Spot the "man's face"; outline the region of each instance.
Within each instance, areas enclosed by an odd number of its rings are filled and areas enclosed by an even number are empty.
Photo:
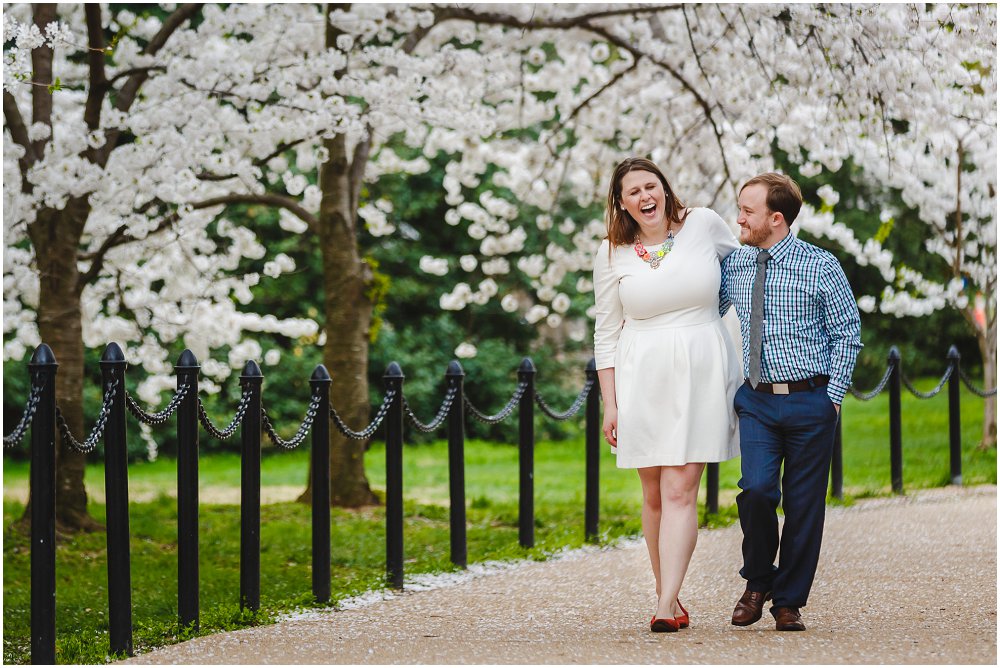
[[[773,237],[778,236],[776,230],[780,229],[774,225],[776,214],[768,209],[766,205],[767,187],[762,184],[755,184],[742,189],[738,199],[739,211],[737,222],[740,228],[740,241],[744,244],[763,248],[767,248],[780,239],[776,238],[772,241]],[[780,225],[784,226],[784,221],[778,221]]]

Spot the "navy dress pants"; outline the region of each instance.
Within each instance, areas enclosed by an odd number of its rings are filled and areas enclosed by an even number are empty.
[[[751,591],[773,591],[773,606],[802,607],[806,604],[819,559],[824,521],[829,472],[838,415],[825,386],[781,396],[755,391],[745,383],[736,394],[734,406],[739,418],[742,474],[737,503],[744,538],[742,547],[744,564],[740,572]],[[777,510],[781,501],[785,519],[779,542]]]

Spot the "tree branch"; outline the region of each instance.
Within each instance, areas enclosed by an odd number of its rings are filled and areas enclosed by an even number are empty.
[[[364,172],[370,155],[372,144],[372,135],[375,129],[370,125],[366,125],[367,135],[359,141],[355,148],[349,170],[348,179],[350,198],[350,215],[356,217],[360,198],[360,193],[363,183]]]
[[[700,56],[695,44],[693,36],[691,24],[686,9],[683,12],[686,30],[691,48],[698,68],[707,84],[709,81],[709,77],[703,66]],[[693,10],[697,15],[697,10],[693,8]]]
[[[114,248],[137,240],[127,235],[127,226],[123,224],[116,229],[101,245],[95,252],[78,255],[78,260],[85,261],[91,261],[91,265],[86,272],[81,274],[78,281],[79,291],[95,279],[103,267],[104,259],[109,251]],[[157,234],[169,228],[177,218],[176,211],[160,221],[154,229],[147,233],[146,238]],[[136,213],[142,214],[163,203],[155,198],[148,201],[136,210]]]
[[[53,83],[53,49],[45,44],[31,50],[32,68],[32,83],[41,84],[32,87],[32,122],[45,124],[51,126],[51,119],[53,106],[52,93],[50,87]],[[53,4],[40,4],[34,6],[33,15],[34,24],[44,36],[46,26],[57,20],[57,6]],[[44,155],[44,148],[51,138],[51,132],[48,137],[33,142],[33,151],[36,156]]]
[[[24,149],[24,154],[18,162],[22,178],[22,189],[26,192],[30,192],[31,187],[27,179],[27,170],[37,159],[33,146],[29,138],[27,129],[15,98],[5,89],[3,95],[3,110],[6,124],[13,140]]]
[[[131,68],[123,70],[115,74],[108,82],[109,86],[113,85],[120,80],[143,72],[148,73],[155,71],[160,72],[166,72],[166,67],[159,65],[151,65],[151,66]]]
[[[152,38],[143,51],[143,55],[155,55],[178,29],[200,11],[202,3],[181,5],[165,20],[157,34]],[[139,68],[128,78],[117,96],[115,107],[121,111],[128,111],[138,95],[138,91],[148,78],[152,68]],[[117,143],[120,130],[112,130],[107,132],[107,139],[99,154],[97,163],[102,166],[106,164],[111,152]]]
[[[685,80],[683,76],[667,63],[651,58],[652,61],[665,69],[685,88],[690,92],[702,109],[707,122],[711,125],[718,147],[727,182],[732,182],[732,175],[726,157],[726,151],[723,143],[722,134],[713,116],[711,107],[705,98],[697,91],[693,85]],[[654,34],[662,41],[666,41],[661,24],[650,21],[650,27]]]
[[[313,227],[315,223],[315,217],[306,210],[296,201],[288,196],[266,193],[262,195],[243,194],[230,194],[189,204],[194,209],[203,209],[221,205],[242,203],[247,204],[263,204],[287,209]],[[80,276],[79,285],[84,286],[93,281],[102,269],[107,254],[115,248],[137,240],[127,233],[127,226],[123,224],[116,229],[95,252],[80,255],[79,259],[83,261],[91,260],[91,264],[87,271]],[[180,217],[179,212],[174,211],[160,220],[154,229],[147,233],[146,239],[170,228]],[[152,200],[138,210],[143,212],[160,202]]]
[[[286,209],[301,219],[315,229],[318,222],[315,216],[307,210],[296,200],[288,196],[272,193],[266,193],[258,195],[252,194],[238,194],[234,193],[197,202],[190,205],[193,209],[202,209],[220,205],[233,204],[261,204]]]
[[[126,239],[126,233],[127,229],[126,225],[120,225],[112,234],[107,237],[98,250],[92,253],[79,256],[80,260],[91,260],[91,264],[87,271],[79,275],[78,284],[78,292],[82,291],[83,287],[89,284],[96,278],[103,267],[104,259],[109,251],[113,248],[124,244],[132,239]]]
[[[453,6],[436,6],[433,10],[439,21],[454,19],[526,29],[564,29],[577,27],[593,30],[590,21],[609,17],[647,14],[664,11],[683,9],[683,4],[674,4],[604,10],[560,19],[535,19],[521,20],[509,15],[490,12],[478,12],[468,8]]]
[[[257,166],[265,165],[267,162],[299,144],[314,138],[321,136],[321,132],[317,134],[281,144],[273,151],[267,155],[253,160],[253,164]],[[211,182],[222,181],[237,177],[237,174],[216,174],[209,172],[201,172],[196,176],[199,180]]]
[[[101,6],[95,2],[84,4],[88,35],[88,45],[89,89],[84,114],[84,119],[90,130],[97,130],[100,126],[101,106],[109,84],[105,71],[105,43],[101,15]]]
[[[591,94],[571,111],[565,119],[560,120],[557,126],[552,132],[553,138],[580,113],[582,109],[586,108],[590,103],[619,81],[626,75],[637,68],[639,62],[639,58],[634,58],[632,64],[627,68],[614,75],[609,81],[596,91]]]
[[[696,88],[675,67],[661,59],[642,51],[624,39],[612,33],[605,27],[592,24],[592,20],[614,16],[648,14],[669,10],[683,10],[683,5],[663,5],[626,9],[607,10],[560,19],[534,19],[524,20],[508,15],[486,12],[480,13],[464,7],[447,6],[435,7],[434,11],[439,23],[449,19],[466,20],[479,23],[501,25],[529,30],[579,28],[599,36],[632,55],[634,60],[645,57],[664,70],[692,95],[696,102],[702,109],[707,122],[711,125],[720,151],[727,180],[732,180],[722,141],[722,133],[715,121],[712,112],[712,107]],[[650,21],[651,29],[663,39],[662,26]]]
[[[955,235],[954,247],[955,249],[955,257],[953,263],[953,274],[957,276],[961,275],[962,265],[962,260],[964,245],[962,225],[961,193],[962,181],[962,171],[964,156],[964,147],[961,139],[959,139],[957,148],[956,185]]]

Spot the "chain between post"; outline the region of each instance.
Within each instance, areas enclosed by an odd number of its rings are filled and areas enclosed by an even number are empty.
[[[114,393],[119,383],[119,378],[113,378],[106,388],[101,409],[90,435],[82,443],[74,438],[58,406],[56,408],[56,423],[64,442],[77,451],[83,454],[88,454],[95,449],[104,432],[114,399]]]
[[[291,439],[287,440],[281,438],[274,429],[270,420],[266,412],[262,406],[261,413],[262,425],[270,440],[277,446],[287,450],[292,450],[302,443],[311,428],[319,408],[320,398],[318,395],[314,395],[311,400],[304,418],[296,432]]]
[[[384,419],[396,394],[394,390],[388,390],[373,420],[367,427],[360,431],[355,431],[351,429],[346,425],[332,406],[330,408],[330,416],[337,429],[345,436],[354,440],[366,440],[372,437]]]
[[[489,424],[498,424],[508,417],[513,411],[519,402],[527,388],[527,383],[519,383],[512,396],[503,409],[494,415],[487,415],[474,406],[466,396],[464,403],[474,417],[480,421]]]
[[[936,387],[928,392],[922,392],[916,389],[906,375],[902,374],[901,378],[904,386],[915,396],[921,399],[928,399],[937,395],[944,386],[952,374],[953,366],[949,365]]]
[[[237,428],[241,425],[250,400],[251,392],[248,388],[244,388],[237,410],[236,414],[230,424],[225,429],[220,430],[214,426],[208,416],[201,399],[198,400],[198,414],[199,420],[202,425],[209,434],[220,440],[227,440],[235,433]]]
[[[536,389],[534,398],[537,404],[544,414],[551,418],[559,421],[563,421],[568,419],[576,414],[584,404],[591,389],[594,383],[593,378],[588,378],[583,388],[570,407],[564,412],[557,412],[550,408]]]
[[[32,420],[37,408],[45,382],[44,376],[41,381],[37,385],[33,383],[23,415],[17,426],[11,434],[3,438],[4,448],[12,448],[18,445],[31,424]]]
[[[854,388],[853,383],[848,387],[848,391],[856,398],[862,401],[869,401],[875,397],[883,391],[891,375],[892,370],[892,366],[888,366],[882,378],[874,389],[868,393],[863,393]]]
[[[186,383],[179,388],[166,407],[161,411],[154,413],[147,412],[141,407],[129,393],[126,393],[126,405],[129,411],[134,417],[140,421],[150,425],[157,426],[164,423],[176,410],[185,397],[191,385]]]
[[[426,424],[422,423],[416,416],[410,407],[404,395],[403,403],[405,414],[410,423],[419,431],[425,433],[429,433],[434,431],[444,423],[448,416],[457,393],[457,387],[449,388],[443,401],[439,409],[430,423]]]
[[[966,375],[963,370],[959,366],[959,374],[960,378],[970,392],[982,398],[986,398],[997,394],[997,388],[995,387],[989,390],[981,389],[978,388],[973,385],[971,380]]]

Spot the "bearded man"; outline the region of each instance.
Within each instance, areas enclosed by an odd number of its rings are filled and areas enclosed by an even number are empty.
[[[826,493],[835,432],[841,403],[849,385],[858,352],[862,348],[858,307],[842,268],[833,255],[790,234],[790,227],[803,204],[800,189],[790,177],[775,173],[765,173],[750,179],[739,192],[739,223],[742,246],[728,256],[722,266],[720,312],[724,314],[732,303],[741,322],[745,382],[737,392],[733,404],[739,419],[742,460],[737,502],[743,535],[743,565],[740,574],[748,584],[733,613],[732,624],[745,627],[761,619],[764,602],[771,600],[777,631],[804,631],[800,608],[805,607],[818,563],[825,516]],[[785,522],[779,539],[777,505],[783,504]]]

